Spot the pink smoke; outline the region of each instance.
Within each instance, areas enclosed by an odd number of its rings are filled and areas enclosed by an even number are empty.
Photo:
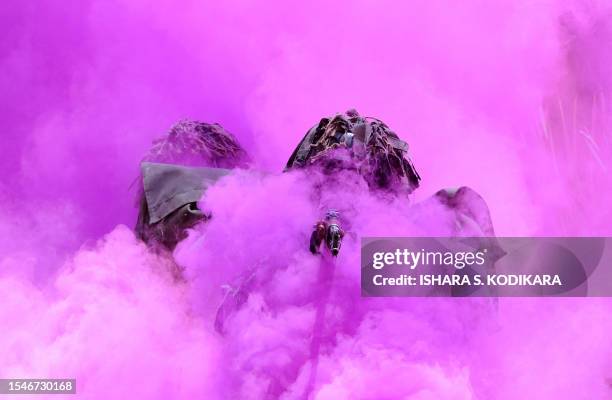
[[[362,299],[359,295],[359,237],[367,235],[408,235],[416,231],[404,202],[383,203],[349,180],[325,194],[322,201],[346,204],[353,226],[334,268],[308,253],[306,245],[312,224],[321,216],[321,204],[312,200],[308,175],[278,173],[303,134],[323,116],[354,107],[362,114],[381,118],[407,142],[423,183],[412,201],[425,199],[440,188],[467,185],[479,192],[489,204],[498,235],[609,235],[612,219],[610,110],[612,13],[604,1],[451,1],[375,2],[232,2],[87,0],[73,4],[46,0],[35,3],[9,2],[1,10],[0,69],[2,140],[0,201],[0,377],[77,377],[79,398],[318,398],[504,399],[527,398],[609,398],[611,305],[607,299],[501,299],[497,307],[482,299]],[[166,262],[149,253],[125,227],[134,225],[138,162],[154,139],[182,117],[220,123],[237,136],[253,156],[258,172],[240,172],[221,181],[201,202],[215,217],[178,248],[175,256],[186,269],[186,282],[176,283],[167,275]],[[256,282],[245,306],[229,317],[224,337],[213,331],[213,320],[225,289],[253,272]],[[431,228],[444,233],[443,215]]]

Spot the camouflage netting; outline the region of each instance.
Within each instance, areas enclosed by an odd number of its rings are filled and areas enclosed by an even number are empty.
[[[378,119],[360,116],[355,110],[350,110],[345,113],[322,119],[318,124],[310,129],[292,154],[286,166],[287,170],[315,164],[322,166],[327,171],[340,168],[357,170],[373,188],[393,190],[402,189],[410,192],[419,186],[420,177],[408,156],[408,145],[403,141],[384,123]],[[344,156],[348,156],[348,160],[343,160]]]
[[[211,124],[194,121],[184,120],[175,124],[165,136],[155,141],[151,149],[142,161],[149,162],[180,165],[184,166],[222,168],[229,169],[249,166],[250,159],[235,137],[218,124]],[[172,212],[159,221],[151,222],[151,217],[146,197],[141,183],[138,201],[139,205],[139,213],[135,231],[137,236],[149,245],[172,250],[186,235],[185,230],[206,218],[193,202],[182,206]]]
[[[238,143],[234,136],[218,124],[211,124],[195,121],[183,120],[174,125],[166,136],[155,141],[144,161],[186,165],[225,168],[245,167],[249,163],[249,158],[246,152]]]

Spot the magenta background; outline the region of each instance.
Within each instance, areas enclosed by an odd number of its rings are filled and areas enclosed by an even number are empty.
[[[181,117],[219,123],[234,133],[252,154],[257,168],[279,172],[297,142],[320,117],[355,107],[361,114],[379,117],[410,144],[412,157],[424,181],[414,200],[425,198],[444,186],[469,185],[488,201],[498,235],[608,235],[612,234],[610,103],[612,52],[612,17],[605,1],[410,1],[302,2],[92,1],[68,2],[57,1],[4,2],[0,11],[0,124],[0,330],[0,376],[78,374],[91,398],[123,398],[120,391],[108,393],[108,384],[119,377],[137,380],[183,371],[168,378],[190,395],[215,394],[228,384],[211,366],[225,365],[244,349],[286,340],[263,329],[253,334],[254,342],[232,341],[221,345],[206,321],[206,311],[194,322],[182,315],[192,298],[150,275],[151,264],[157,265],[119,224],[132,225],[136,214],[133,185],[138,175],[138,162],[151,143]],[[378,398],[374,389],[391,374],[401,373],[387,395],[414,398],[603,398],[608,397],[610,306],[608,299],[506,300],[501,305],[502,333],[473,329],[461,318],[449,318],[463,308],[455,303],[381,303],[368,312],[380,321],[377,332],[364,329],[350,338],[369,350],[356,355],[342,350],[328,362],[328,387],[318,387],[320,398],[342,398],[345,389],[357,390],[359,398]],[[280,195],[279,208],[292,198],[303,215],[277,232],[291,232],[317,217],[299,195],[280,196],[295,184],[287,177],[265,184]],[[212,197],[221,215],[233,216],[230,198],[261,192],[255,180],[251,186],[232,183]],[[238,368],[229,375],[243,377],[250,394],[265,386],[260,375]],[[384,234],[393,217],[373,214],[377,222],[362,221],[360,226]],[[155,386],[149,391],[133,391],[127,398],[171,397]],[[263,193],[250,204],[267,217],[272,211]],[[240,272],[247,264],[227,250],[232,272]],[[396,339],[413,343],[418,349],[392,351]],[[256,228],[261,221],[237,219],[230,226]],[[293,308],[292,321],[308,320],[308,309]],[[185,254],[189,265],[205,265],[208,258]],[[389,338],[388,343],[370,345],[380,334]],[[473,336],[483,341],[468,346],[463,339]],[[215,244],[228,233],[219,226]],[[93,243],[111,231],[99,249]],[[242,327],[254,326],[247,314]],[[123,349],[109,358],[108,348]],[[293,353],[269,351],[271,357]],[[291,246],[281,250],[292,258]]]

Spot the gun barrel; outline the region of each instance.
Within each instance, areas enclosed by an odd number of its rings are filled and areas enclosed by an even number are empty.
[[[326,244],[328,248],[333,256],[337,256],[339,253],[341,247],[343,232],[339,225],[334,223],[329,225],[327,231]]]

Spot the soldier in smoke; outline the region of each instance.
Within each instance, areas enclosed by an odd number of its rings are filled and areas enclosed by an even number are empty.
[[[232,134],[219,125],[187,120],[175,124],[166,135],[155,142],[141,164],[142,184],[138,199],[139,212],[135,230],[137,237],[156,250],[173,251],[177,244],[186,237],[188,229],[201,222],[205,222],[211,216],[199,209],[197,203],[205,192],[206,188],[228,173],[231,169],[248,167],[250,160],[246,152]]]
[[[309,130],[290,156],[285,168],[286,172],[301,169],[308,169],[312,171],[308,176],[312,199],[319,207],[322,218],[314,224],[310,238],[309,249],[315,255],[337,257],[341,251],[341,243],[346,233],[351,233],[351,220],[357,211],[352,204],[338,201],[336,194],[349,177],[361,179],[367,183],[365,189],[374,195],[391,200],[405,198],[407,202],[409,195],[419,186],[421,178],[408,155],[408,144],[400,139],[384,122],[374,118],[363,117],[353,110],[322,119]],[[412,205],[410,209],[417,224],[427,225],[430,212],[444,213],[452,223],[451,235],[464,236],[493,237],[494,232],[488,208],[483,199],[474,191],[466,186],[455,189],[443,189],[423,202]],[[254,271],[250,271],[237,285],[229,288],[216,316],[215,327],[222,334],[226,319],[243,306],[255,284]]]
[[[347,112],[324,118],[308,131],[287,162],[286,171],[294,169],[315,167],[323,173],[326,181],[333,181],[335,174],[347,171],[356,173],[366,181],[370,190],[378,195],[394,198],[408,197],[419,186],[421,178],[408,155],[408,144],[400,139],[385,123],[375,118],[363,117],[354,109]],[[478,236],[494,236],[493,227],[487,205],[479,195],[467,186],[454,189],[443,189],[436,193],[432,198],[414,206],[415,219],[420,214],[425,215],[429,204],[434,203],[439,204],[456,218],[456,235],[469,233]],[[331,209],[321,211],[327,216],[316,223],[311,238],[310,248],[313,253],[317,253],[323,238],[331,236],[327,231],[328,227],[339,231],[338,221],[343,221],[341,208],[350,213],[350,204],[321,204]],[[335,224],[327,224],[329,212],[333,212]],[[325,199],[320,203],[333,203],[333,199]],[[337,251],[333,251],[329,242],[327,248],[337,255]]]
[[[408,155],[408,145],[381,120],[361,116],[354,109],[322,119],[308,131],[288,160],[285,170],[310,169],[317,172],[310,175],[313,199],[319,206],[322,218],[314,224],[309,245],[312,254],[326,253],[334,257],[339,255],[343,238],[351,229],[351,219],[356,211],[352,204],[338,204],[334,193],[349,173],[360,178],[372,194],[392,199],[407,198],[419,186],[421,179]],[[186,237],[188,229],[212,217],[198,208],[197,204],[207,188],[235,168],[249,167],[249,157],[234,137],[219,125],[190,121],[182,121],[175,125],[166,136],[156,141],[141,165],[143,184],[139,199],[140,210],[136,227],[136,235],[154,249],[172,253],[178,242]],[[495,236],[487,204],[477,193],[467,187],[441,190],[427,200],[410,207],[416,221],[422,220],[424,225],[431,210],[443,208],[443,212],[452,216],[455,235]],[[245,304],[256,281],[256,271],[249,271],[233,286],[227,286],[225,297],[217,312],[215,327],[220,332],[224,331],[225,320]],[[428,207],[434,202],[438,208]]]

